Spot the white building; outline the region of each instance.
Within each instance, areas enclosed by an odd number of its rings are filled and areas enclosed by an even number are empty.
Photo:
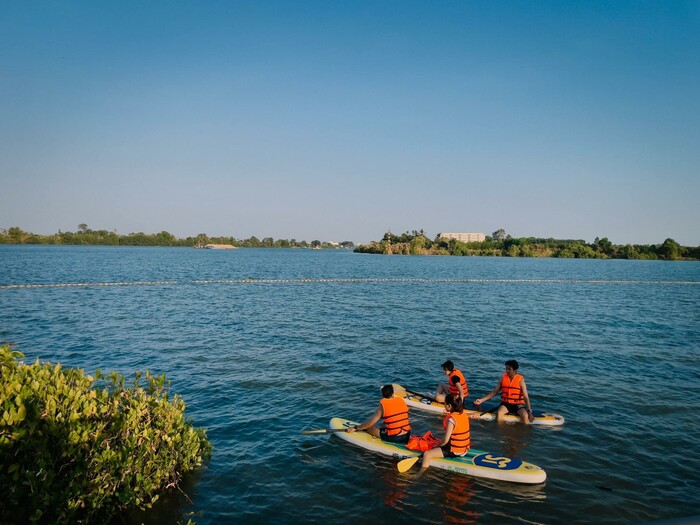
[[[439,238],[451,239],[455,239],[461,242],[467,243],[474,242],[484,242],[486,237],[484,233],[438,233]]]

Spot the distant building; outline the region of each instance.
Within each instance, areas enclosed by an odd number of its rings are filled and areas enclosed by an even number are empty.
[[[438,237],[448,239],[454,239],[464,243],[477,242],[484,242],[486,237],[484,233],[438,233]]]

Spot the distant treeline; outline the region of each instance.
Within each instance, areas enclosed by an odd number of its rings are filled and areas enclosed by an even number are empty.
[[[529,237],[515,238],[505,234],[505,230],[499,230],[481,242],[466,243],[453,239],[437,237],[433,240],[429,239],[422,230],[414,232],[406,232],[400,235],[386,233],[381,241],[355,247],[354,251],[360,253],[386,254],[430,255],[533,257],[641,259],[682,260],[700,260],[700,247],[684,247],[669,238],[659,245],[641,245],[635,244],[615,245],[605,237],[596,239],[592,244],[582,240],[567,240]]]
[[[237,247],[306,248],[353,248],[354,244],[349,241],[334,243],[316,240],[308,242],[304,240],[300,241],[293,239],[289,240],[266,237],[261,240],[254,236],[243,240],[232,237],[210,237],[205,234],[200,234],[195,237],[178,238],[166,231],[154,234],[138,233],[130,233],[126,235],[120,235],[114,231],[100,230],[91,230],[86,224],[80,224],[77,232],[61,232],[51,235],[40,235],[26,232],[16,226],[8,229],[0,229],[0,244],[44,244],[67,245],[98,245],[133,246],[167,246],[200,247],[210,244],[229,244]]]

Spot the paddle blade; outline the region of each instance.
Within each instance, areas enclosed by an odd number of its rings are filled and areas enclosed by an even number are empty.
[[[400,473],[403,473],[409,470],[420,458],[420,456],[415,457],[407,458],[398,462],[397,468]]]

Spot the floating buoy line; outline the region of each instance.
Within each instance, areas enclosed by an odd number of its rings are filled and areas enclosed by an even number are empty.
[[[548,284],[584,284],[607,285],[699,285],[700,281],[653,281],[631,280],[595,280],[573,279],[473,279],[397,278],[338,278],[316,279],[307,278],[291,279],[259,279],[248,278],[244,279],[228,279],[180,281],[144,281],[122,282],[74,283],[28,284],[0,285],[0,290],[5,289],[73,288],[92,287],[143,286],[203,285],[208,284],[276,284],[299,283],[502,283],[525,284],[529,283]]]

